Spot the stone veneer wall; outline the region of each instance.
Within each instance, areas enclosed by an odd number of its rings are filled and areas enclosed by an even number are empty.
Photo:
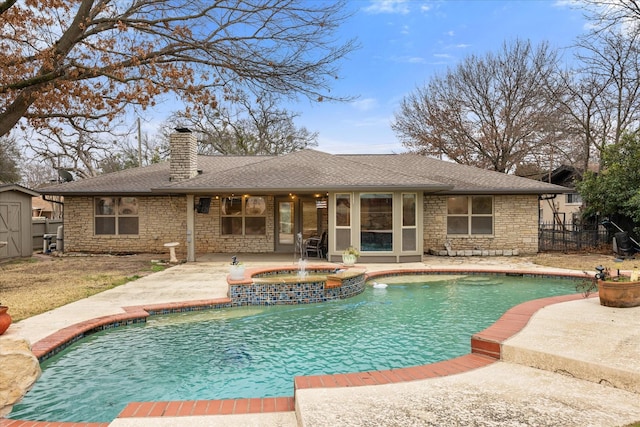
[[[186,254],[185,238],[186,234],[186,196],[165,196],[139,197],[139,235],[94,235],[94,197],[83,197],[65,196],[64,215],[64,252],[111,253],[167,253],[167,249],[163,245],[168,242],[179,242],[180,246],[176,248],[177,254],[184,258]]]
[[[538,218],[539,204],[537,195],[500,195],[494,197],[494,235],[487,237],[447,236],[447,196],[424,196],[424,244],[425,252],[441,255],[447,255],[444,245],[447,240],[451,243],[451,248],[455,255],[463,255],[467,256],[476,255],[508,255],[529,254],[538,253]]]
[[[170,148],[171,152],[170,159],[170,178],[172,182],[178,182],[190,179],[197,175],[197,140],[195,134],[188,132],[178,132],[170,134]]]
[[[200,214],[196,213],[195,223],[196,243],[196,253],[270,253],[274,251],[275,224],[274,223],[274,197],[270,196],[264,196],[266,203],[266,235],[260,235],[243,236],[237,235],[221,235],[220,226],[221,199],[212,198],[209,213],[205,214]]]
[[[179,242],[176,252],[179,258],[186,258],[186,196],[165,196],[139,197],[139,234],[131,236],[94,235],[93,197],[79,197],[65,196],[64,247],[66,252],[107,253],[167,253],[167,249],[163,245],[168,242]],[[209,213],[203,214],[195,213],[196,253],[266,253],[274,251],[274,197],[266,197],[267,206],[266,219],[266,236],[220,236],[220,200],[212,198]]]

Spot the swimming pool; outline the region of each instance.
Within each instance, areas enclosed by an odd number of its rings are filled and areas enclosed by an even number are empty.
[[[112,330],[90,336],[43,363],[43,376],[9,417],[20,419],[45,419],[51,421],[110,421],[131,401],[187,400],[279,396],[293,395],[293,376],[385,369],[431,363],[469,353],[470,337],[496,321],[505,310],[521,302],[541,297],[575,293],[574,281],[563,279],[471,275],[467,276],[408,276],[383,279],[390,285],[385,290],[368,286],[364,293],[349,299],[319,304],[235,308],[153,317],[145,324]]]

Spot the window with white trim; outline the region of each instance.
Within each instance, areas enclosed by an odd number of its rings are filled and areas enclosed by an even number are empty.
[[[417,248],[417,223],[416,219],[417,213],[417,194],[413,193],[402,193],[402,251],[415,251]]]
[[[361,251],[367,252],[386,251],[393,251],[393,193],[360,193],[360,229]]]
[[[454,196],[447,199],[447,234],[452,235],[493,235],[493,196]]]
[[[582,203],[582,199],[580,194],[578,193],[569,193],[565,195],[566,197],[566,203],[569,204],[580,204]]]
[[[339,193],[335,195],[335,238],[333,239],[336,250],[341,251],[345,249],[351,245],[351,218],[352,208],[351,210],[352,198],[351,193]]]

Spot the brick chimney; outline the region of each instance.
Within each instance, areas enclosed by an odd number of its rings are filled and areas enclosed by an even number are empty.
[[[175,128],[176,132],[170,135],[170,180],[173,182],[180,182],[194,177],[198,174],[197,169],[197,140],[194,134],[188,128]]]

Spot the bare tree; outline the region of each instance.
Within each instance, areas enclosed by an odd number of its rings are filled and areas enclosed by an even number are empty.
[[[19,170],[19,162],[21,157],[15,138],[9,137],[0,137],[0,183],[15,183],[19,182],[21,178],[21,174]]]
[[[564,96],[559,97],[563,111],[569,119],[567,129],[572,129],[572,133],[578,137],[582,148],[581,169],[588,170],[589,164],[601,158],[600,154],[609,144],[617,144],[625,132],[636,132],[640,125],[640,32],[623,32],[613,27],[580,39],[576,47],[576,57],[579,65],[575,69],[561,74],[564,88]]]
[[[582,0],[581,2],[577,2],[576,6],[585,10],[587,17],[592,24],[592,32],[597,34],[598,32],[611,30],[614,27],[623,27],[628,31],[638,31],[640,22],[640,2],[637,0]]]
[[[456,162],[490,169],[502,172],[513,172],[518,164],[537,154],[540,149],[555,141],[559,130],[556,125],[559,115],[551,87],[558,54],[545,43],[534,48],[529,41],[517,40],[511,43],[505,42],[498,53],[489,53],[482,57],[471,55],[454,69],[449,69],[445,75],[433,77],[424,88],[419,88],[403,100],[392,127],[403,143],[409,150],[427,155],[445,157]]]
[[[349,17],[344,11],[345,1],[311,2],[300,0],[128,0],[32,0],[28,2],[0,1],[0,127],[0,136],[5,135],[23,119],[22,126],[50,129],[54,134],[70,126],[85,132],[100,129],[128,108],[153,106],[163,94],[173,92],[195,108],[206,105],[214,107],[220,98],[238,88],[248,88],[292,96],[303,95],[315,101],[345,99],[329,95],[330,82],[337,77],[337,62],[354,49],[354,41],[337,43],[333,33]]]
[[[107,156],[97,160],[101,173],[108,173],[141,166],[146,166],[160,162],[168,157],[168,147],[164,146],[159,140],[150,138],[146,134],[141,136],[141,141],[133,140],[127,137],[117,143],[117,148],[113,151],[109,152]]]
[[[72,173],[78,178],[84,178],[96,176],[102,172],[100,163],[114,152],[118,152],[119,140],[106,140],[103,136],[86,132],[65,132],[61,130],[57,132],[39,132],[37,137],[28,139],[28,149],[34,153],[34,159],[38,159],[53,170],[62,170]]]
[[[278,107],[278,98],[271,94],[261,93],[253,102],[247,94],[238,94],[233,101],[224,104],[218,104],[217,108],[208,108],[200,118],[184,112],[178,113],[172,117],[168,126],[172,128],[177,125],[186,126],[199,134],[199,153],[204,154],[249,154],[253,155],[268,154],[281,154],[299,150],[304,148],[317,146],[317,132],[311,132],[304,127],[295,127],[294,120],[299,115]]]

